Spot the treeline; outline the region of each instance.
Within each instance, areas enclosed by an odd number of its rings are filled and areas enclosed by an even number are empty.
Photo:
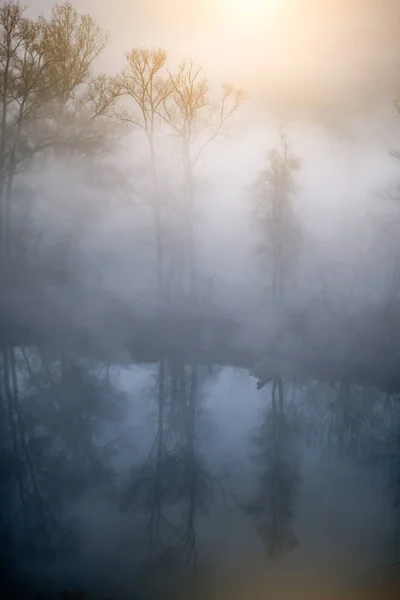
[[[126,54],[126,66],[121,73],[111,76],[95,74],[96,61],[110,40],[89,15],[80,15],[70,3],[56,4],[49,16],[34,20],[27,18],[19,2],[7,2],[1,6],[1,141],[0,152],[1,196],[1,251],[3,270],[12,259],[22,267],[23,261],[22,252],[29,256],[31,250],[16,232],[13,192],[20,176],[30,167],[40,164],[42,168],[52,158],[90,157],[117,149],[117,137],[121,135],[120,124],[143,132],[142,145],[147,147],[148,161],[141,187],[142,201],[147,202],[153,216],[158,285],[160,289],[170,287],[168,273],[176,270],[177,255],[187,255],[186,274],[177,274],[177,285],[192,286],[196,277],[194,238],[194,182],[196,165],[208,145],[225,134],[227,126],[243,103],[244,93],[227,85],[223,86],[219,99],[214,100],[201,68],[190,62],[183,62],[174,72],[167,69],[167,53],[162,50],[133,49]],[[175,192],[172,201],[166,199],[165,183],[162,177],[160,138],[174,136],[179,139],[173,150],[180,156],[180,190]],[[168,213],[172,212],[180,227],[168,225]],[[179,237],[179,249],[170,250]]]

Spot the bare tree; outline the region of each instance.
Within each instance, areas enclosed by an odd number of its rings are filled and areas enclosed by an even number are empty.
[[[171,91],[163,75],[167,58],[166,52],[161,49],[154,50],[140,49],[135,48],[126,55],[127,65],[124,71],[115,78],[115,84],[119,91],[120,97],[130,99],[133,103],[133,108],[124,105],[117,110],[117,115],[121,122],[131,125],[142,130],[146,138],[150,155],[151,183],[151,205],[154,217],[156,240],[157,270],[158,291],[162,296],[165,292],[161,204],[158,158],[156,148],[155,136],[159,128],[160,120],[159,111]]]
[[[116,98],[116,90],[112,78],[102,75],[93,76],[93,63],[110,42],[109,34],[101,29],[89,14],[79,14],[70,2],[55,5],[48,19],[40,18],[44,33],[44,47],[49,66],[46,72],[49,82],[50,91],[46,95],[46,102],[43,108],[48,128],[44,128],[43,132],[48,144],[58,151],[74,152],[81,151],[87,153],[97,149],[101,144],[104,133],[100,126],[100,117],[110,116],[112,106]]]
[[[51,150],[81,151],[88,153],[98,146],[103,134],[99,124],[99,118],[107,115],[115,96],[110,80],[104,76],[93,77],[92,64],[108,42],[108,34],[104,34],[89,15],[79,15],[70,3],[56,4],[49,18],[42,17],[35,21],[26,18],[19,2],[7,2],[0,8],[0,65],[2,76],[0,83],[1,112],[0,167],[0,191],[1,253],[3,265],[7,263],[10,247],[10,234],[12,225],[11,202],[13,186],[16,175],[25,169],[30,160]]]
[[[244,92],[240,90],[235,90],[232,86],[224,85],[221,99],[217,104],[211,102],[208,84],[202,73],[201,67],[197,67],[191,62],[182,62],[176,74],[169,73],[169,83],[171,90],[165,98],[160,115],[168,125],[173,135],[177,136],[181,141],[183,170],[184,203],[183,207],[185,236],[185,250],[188,256],[190,289],[192,293],[196,295],[197,275],[194,224],[195,212],[195,167],[209,144],[222,138],[226,135],[226,126],[243,103],[245,98]]]
[[[1,38],[0,51],[1,83],[0,87],[1,107],[0,154],[0,260],[4,266],[8,249],[10,218],[10,207],[8,190],[12,184],[13,172],[12,166],[15,159],[10,158],[16,153],[10,150],[13,141],[10,142],[17,114],[17,122],[21,121],[18,109],[18,101],[20,96],[18,87],[19,79],[18,67],[22,57],[27,52],[26,33],[28,22],[23,15],[23,11],[19,3],[7,2],[0,9],[0,34]],[[21,128],[17,126],[18,133]]]

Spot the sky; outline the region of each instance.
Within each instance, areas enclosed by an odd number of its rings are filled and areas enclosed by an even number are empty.
[[[166,47],[174,61],[190,54],[195,61],[199,61],[210,77],[217,79],[226,78],[239,87],[243,87],[274,110],[290,109],[292,114],[306,115],[310,118],[356,112],[394,97],[400,90],[400,53],[397,48],[400,37],[400,2],[396,0],[247,0],[112,0],[73,0],[73,4],[82,12],[89,12],[101,26],[110,31],[113,41],[102,60],[102,69],[113,71],[123,64],[123,53],[134,46]],[[32,14],[49,11],[53,0],[28,0],[27,5]]]

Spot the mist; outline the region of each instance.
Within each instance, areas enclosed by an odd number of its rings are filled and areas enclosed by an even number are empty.
[[[360,1],[318,3],[310,0],[183,2],[174,0],[55,3],[36,0],[23,9],[16,1],[0,4],[0,454],[0,581],[7,599],[60,598],[100,599],[228,597],[313,598],[394,598],[398,592],[400,552],[399,413],[399,158],[398,3]]]

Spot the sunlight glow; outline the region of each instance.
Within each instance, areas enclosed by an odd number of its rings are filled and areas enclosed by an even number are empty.
[[[285,0],[219,0],[219,2],[224,8],[225,14],[230,21],[236,24],[236,26],[247,27],[251,24],[252,27],[256,27],[263,23],[270,21],[275,21],[284,8]]]
[[[259,12],[266,8],[270,9],[273,4],[278,4],[278,0],[234,0],[233,3],[237,10],[248,12]]]

